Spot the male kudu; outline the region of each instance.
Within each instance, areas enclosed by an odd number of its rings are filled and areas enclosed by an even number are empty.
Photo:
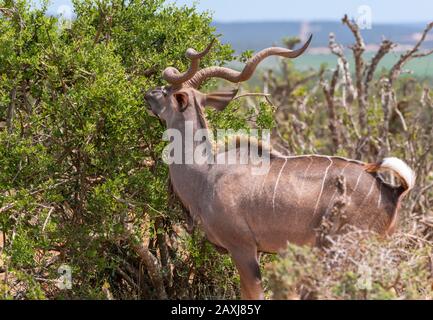
[[[210,242],[230,254],[240,274],[242,298],[247,299],[263,299],[258,257],[260,252],[277,252],[285,248],[288,241],[300,245],[308,244],[315,245],[317,241],[315,231],[320,224],[322,218],[332,207],[339,195],[336,180],[344,176],[348,201],[345,207],[345,222],[360,228],[373,230],[382,234],[391,233],[395,227],[398,209],[402,198],[414,186],[415,174],[402,160],[388,157],[379,163],[371,164],[339,157],[316,155],[282,156],[269,150],[270,166],[267,175],[253,175],[249,164],[170,164],[169,169],[173,189],[190,213],[193,220],[200,225]],[[190,48],[186,53],[191,62],[189,70],[183,73],[171,67],[164,70],[163,77],[171,86],[154,88],[148,92],[145,97],[153,113],[165,121],[168,128],[178,129],[183,135],[187,121],[192,122],[194,131],[207,128],[203,110],[206,105],[222,111],[234,97],[237,91],[223,93],[203,94],[197,90],[206,79],[217,77],[236,83],[248,80],[252,75],[257,65],[265,58],[272,55],[294,58],[302,54],[311,42],[311,37],[303,47],[294,51],[283,48],[273,47],[260,51],[247,62],[241,73],[224,67],[211,67],[199,70],[199,61],[211,48],[212,43],[201,54]],[[383,181],[377,173],[383,170],[391,171],[400,182],[400,186],[393,186]]]

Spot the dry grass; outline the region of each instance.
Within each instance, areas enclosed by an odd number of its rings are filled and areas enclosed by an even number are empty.
[[[276,261],[267,265],[266,276],[273,299],[433,299],[433,223],[433,215],[429,220],[425,219],[420,220],[413,217],[407,219],[405,228],[391,236],[384,238],[370,232],[351,228],[346,233],[327,237],[328,246],[321,248],[298,247],[290,244],[285,253]]]

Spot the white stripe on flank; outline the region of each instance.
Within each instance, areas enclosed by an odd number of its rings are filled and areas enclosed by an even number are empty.
[[[314,216],[318,208],[319,203],[323,192],[325,181],[326,180],[328,171],[331,166],[332,166],[333,162],[331,158],[329,158],[327,159],[331,162],[330,163],[327,167],[325,171],[325,174],[323,179],[322,182],[321,188],[318,199],[317,200],[313,214],[313,216]]]
[[[370,195],[373,190],[374,185],[378,182],[374,179],[370,189],[365,199],[367,199]]]
[[[361,203],[362,204],[358,207],[360,208],[362,207],[372,192],[374,188],[375,184],[376,186],[377,181],[378,180],[374,179],[372,184],[368,193],[365,197]]]
[[[360,180],[361,177],[364,172],[365,171],[361,171],[360,175],[359,175],[356,183],[352,193],[354,193],[356,190],[359,184]]]
[[[358,176],[357,181],[353,190],[350,196],[349,195],[348,206],[351,202],[352,196],[355,192],[359,184],[361,178],[364,172],[365,171],[361,171],[360,175]]]
[[[307,173],[313,162],[313,158],[311,156],[310,159],[309,157],[310,161],[310,162],[306,169],[304,173],[303,178],[300,189],[299,189],[301,194],[302,191],[304,186],[304,184]],[[299,197],[298,195],[296,203],[299,204]]]
[[[354,219],[355,219],[360,215],[362,211],[361,210],[364,205],[366,202],[368,198],[372,192],[377,181],[374,177],[373,179],[373,182],[371,186],[369,191],[362,201],[358,208],[359,210]]]
[[[382,194],[381,195],[381,191],[382,183],[379,183],[379,197],[377,205],[378,209],[380,207]]]
[[[263,193],[265,184],[268,176],[271,171],[272,166],[272,162],[271,161],[270,166],[268,172],[266,174],[263,179],[261,186],[260,192]]]
[[[285,161],[280,170],[277,178],[276,183],[274,187],[272,202],[273,213],[274,211],[275,213],[275,198],[277,189],[281,175],[287,163],[287,159],[285,159]]]

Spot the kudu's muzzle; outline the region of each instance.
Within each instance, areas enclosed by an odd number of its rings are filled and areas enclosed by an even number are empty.
[[[161,123],[162,125],[161,119],[159,115],[166,108],[162,106],[161,110],[155,110],[153,106],[161,106],[161,99],[162,99],[168,95],[168,90],[164,87],[157,87],[147,91],[145,94],[144,99],[146,103],[146,107],[147,111],[150,116],[157,117]]]
[[[158,116],[154,111],[151,105],[157,103],[157,95],[160,94],[160,88],[154,88],[156,89],[151,89],[146,92],[144,97],[146,108],[149,114],[150,115],[154,116]]]

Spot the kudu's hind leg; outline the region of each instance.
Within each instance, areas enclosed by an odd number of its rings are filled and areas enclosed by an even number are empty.
[[[230,252],[233,260],[237,268],[240,275],[241,289],[241,295],[242,299],[247,300],[260,300],[264,299],[263,289],[261,283],[261,277],[259,264],[257,250],[256,248],[236,248],[236,250],[231,250]]]

